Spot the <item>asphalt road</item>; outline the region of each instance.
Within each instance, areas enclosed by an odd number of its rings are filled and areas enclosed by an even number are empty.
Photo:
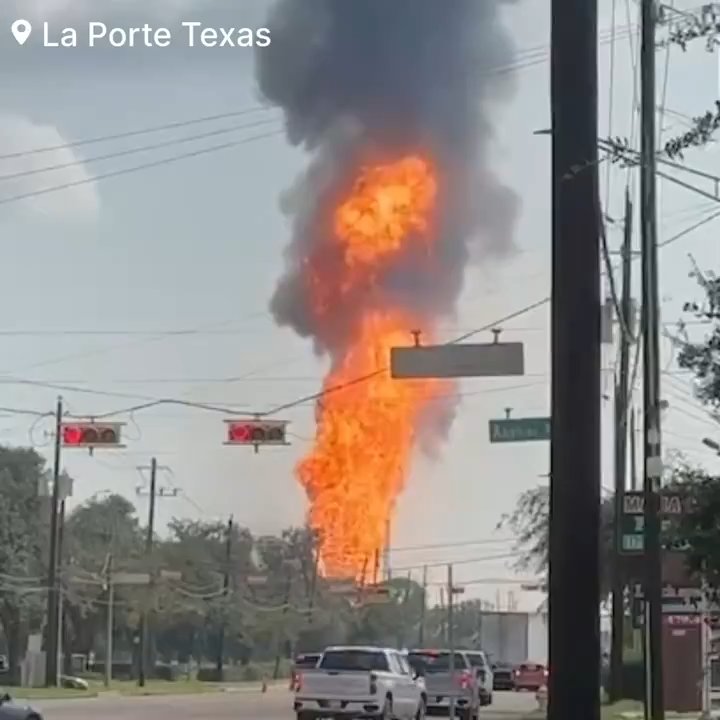
[[[45,720],[147,720],[294,720],[292,709],[292,695],[285,688],[270,691],[264,695],[252,692],[164,697],[150,697],[132,698],[110,697],[91,699],[38,702],[34,704],[42,711]],[[492,707],[482,709],[481,720],[510,720],[529,712],[536,706],[532,694],[496,693]]]

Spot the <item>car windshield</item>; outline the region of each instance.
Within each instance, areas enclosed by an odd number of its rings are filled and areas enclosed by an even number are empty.
[[[346,671],[372,671],[385,672],[389,670],[387,659],[385,653],[379,651],[365,650],[335,650],[324,653],[318,668],[329,670]]]
[[[450,671],[450,653],[446,652],[440,653],[414,653],[409,656],[410,661],[423,662],[427,674],[436,674]],[[456,653],[454,657],[454,670],[462,670],[467,668],[467,663],[463,655]]]
[[[478,653],[468,653],[467,656],[471,666],[474,668],[484,668],[487,664],[483,655]]]

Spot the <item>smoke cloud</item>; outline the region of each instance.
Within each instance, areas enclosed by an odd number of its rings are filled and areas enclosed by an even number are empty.
[[[512,63],[514,49],[498,18],[501,0],[282,0],[275,5],[268,22],[274,42],[256,55],[259,88],[268,101],[284,110],[289,141],[312,154],[310,168],[283,197],[282,209],[292,217],[294,235],[286,253],[286,269],[270,305],[277,322],[314,341],[316,350],[340,361],[351,336],[352,323],[369,307],[388,301],[420,317],[453,317],[466,269],[474,259],[501,256],[513,250],[513,229],[519,206],[518,196],[499,182],[488,165],[488,147],[492,137],[491,113],[495,104],[512,96],[512,74],[498,71]],[[303,261],[328,245],[329,212],[346,193],[361,162],[420,150],[431,158],[439,175],[439,206],[434,226],[438,235],[432,270],[409,251],[374,281],[373,292],[349,298],[333,307],[332,316],[314,317],[302,275]]]

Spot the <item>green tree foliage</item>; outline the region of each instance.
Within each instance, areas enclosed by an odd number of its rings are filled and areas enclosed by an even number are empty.
[[[549,557],[549,518],[550,498],[549,485],[540,485],[526,491],[520,495],[513,511],[501,519],[498,528],[510,530],[516,538],[515,545],[518,556],[515,565],[518,570],[535,572],[546,575]],[[600,559],[602,575],[601,582],[601,594],[604,599],[609,594],[611,566],[613,555],[614,511],[613,498],[605,498],[601,506],[601,555]]]
[[[39,602],[43,596],[37,590],[38,581],[42,579],[45,573],[42,563],[43,550],[45,546],[42,529],[46,522],[39,493],[44,471],[44,461],[33,449],[0,447],[0,620],[7,645],[11,680],[18,681],[25,638],[31,626],[39,623]]]

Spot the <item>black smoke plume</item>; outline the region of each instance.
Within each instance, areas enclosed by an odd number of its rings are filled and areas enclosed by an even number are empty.
[[[492,135],[492,106],[511,95],[513,49],[499,19],[500,0],[279,0],[268,21],[273,45],[258,52],[257,62],[259,87],[266,99],[284,110],[289,141],[311,153],[311,167],[283,197],[283,209],[293,220],[293,237],[286,255],[287,266],[270,305],[277,322],[314,341],[316,352],[329,354],[334,364],[342,362],[358,320],[374,307],[404,308],[415,316],[434,319],[453,317],[467,267],[472,260],[504,255],[513,249],[512,236],[519,203],[515,194],[497,180],[488,163],[488,148]],[[310,303],[306,262],[322,267],[322,277],[341,277],[333,271],[336,246],[329,237],[332,209],[345,198],[362,162],[419,153],[431,157],[440,181],[434,260],[431,266],[413,253],[412,245],[366,288],[359,288],[349,296],[329,295],[329,311],[319,316]],[[433,456],[454,419],[457,398],[449,397],[429,404],[416,429],[418,443]]]
[[[503,255],[513,249],[512,233],[519,203],[515,194],[498,181],[488,164],[488,148],[492,135],[491,113],[496,102],[509,98],[513,74],[506,72],[513,59],[512,45],[499,20],[500,0],[279,0],[267,21],[272,33],[272,45],[257,52],[257,73],[260,90],[268,101],[284,110],[289,141],[306,149],[312,156],[311,166],[284,197],[283,208],[293,218],[293,238],[286,255],[287,267],[270,305],[278,324],[291,326],[302,336],[313,338],[317,352],[328,352],[335,361],[341,360],[355,320],[369,307],[386,302],[432,317],[452,317],[462,287],[465,270],[472,259]],[[390,156],[420,150],[430,156],[439,172],[440,189],[435,262],[431,271],[409,253],[395,261],[371,291],[333,304],[333,313],[318,322],[311,309],[301,265],[310,256],[320,257],[328,244],[329,213],[348,187],[364,158]]]

